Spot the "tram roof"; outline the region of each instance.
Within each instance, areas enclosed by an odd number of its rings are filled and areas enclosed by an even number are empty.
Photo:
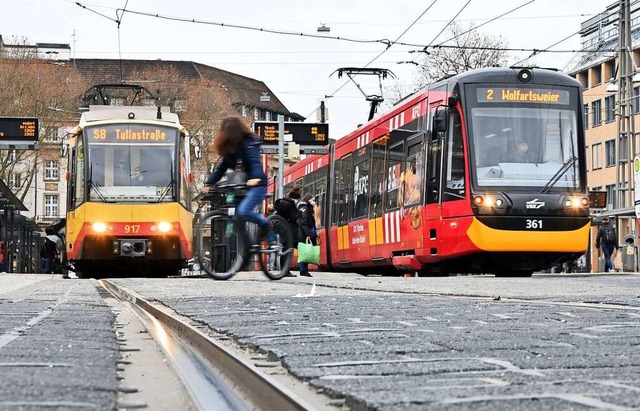
[[[170,108],[166,106],[160,107],[162,118],[160,119],[157,118],[159,107],[151,106],[113,106],[89,105],[89,111],[82,113],[80,124],[84,126],[91,122],[113,120],[127,120],[130,113],[134,113],[136,120],[155,121],[160,121],[180,125],[178,116],[174,113],[170,113]]]
[[[482,82],[494,82],[498,83],[507,81],[517,83],[524,85],[541,83],[555,85],[579,86],[579,82],[566,74],[550,68],[528,67],[492,67],[490,68],[484,68],[476,69],[461,73],[429,86],[430,89],[438,86],[444,83],[459,82],[467,83]],[[517,75],[522,70],[530,70],[532,73],[532,82],[523,82],[519,81]]]

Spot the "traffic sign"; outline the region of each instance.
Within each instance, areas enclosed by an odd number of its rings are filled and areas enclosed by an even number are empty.
[[[310,145],[317,146],[323,146],[329,143],[328,130],[328,123],[323,123],[284,122],[284,126],[285,130],[284,135],[293,135],[293,142],[302,146],[306,146]],[[266,144],[277,145],[279,140],[278,126],[278,122],[254,122],[254,130],[260,139],[262,144]]]

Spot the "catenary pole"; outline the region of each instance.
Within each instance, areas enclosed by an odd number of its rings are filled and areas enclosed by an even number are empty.
[[[284,125],[284,115],[278,115],[278,193],[278,199],[284,197],[284,134],[285,130]]]

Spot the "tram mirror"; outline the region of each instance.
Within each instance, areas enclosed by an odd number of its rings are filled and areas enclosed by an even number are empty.
[[[438,106],[435,113],[433,120],[433,130],[436,132],[445,132],[447,129],[449,113],[449,108],[445,106]]]
[[[68,134],[62,138],[60,150],[60,157],[66,157],[67,155],[68,149],[68,145],[67,140]]]

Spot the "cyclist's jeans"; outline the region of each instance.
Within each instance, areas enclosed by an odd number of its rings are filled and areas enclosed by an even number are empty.
[[[255,223],[262,227],[267,227],[269,221],[261,215],[255,211],[257,205],[264,201],[267,190],[266,186],[256,186],[256,187],[249,188],[245,197],[236,208],[236,216],[244,220]]]

